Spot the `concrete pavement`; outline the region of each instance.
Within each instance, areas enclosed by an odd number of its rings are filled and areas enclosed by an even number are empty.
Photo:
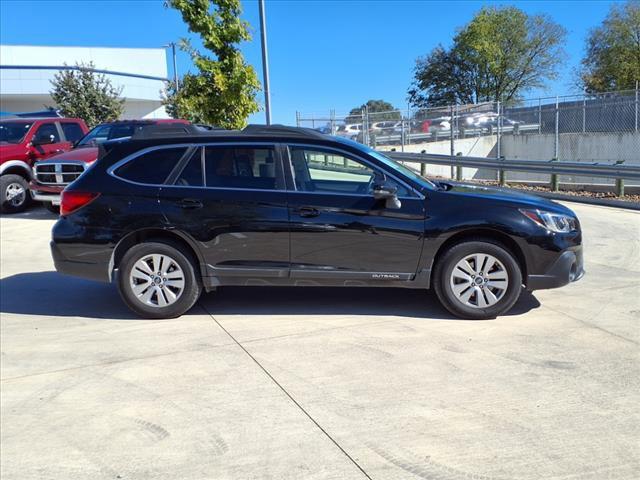
[[[524,294],[510,314],[492,321],[460,321],[445,313],[431,294],[407,290],[355,289],[229,288],[204,296],[190,314],[176,320],[138,320],[122,305],[115,287],[55,274],[47,246],[54,217],[40,209],[0,219],[1,380],[0,471],[2,479],[263,479],[563,479],[640,479],[640,295],[640,213],[609,208],[567,204],[579,214],[584,230],[587,275],[581,281],[561,289]]]

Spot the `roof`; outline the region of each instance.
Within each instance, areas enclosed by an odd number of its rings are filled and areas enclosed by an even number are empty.
[[[124,119],[105,122],[98,124],[101,125],[141,125],[143,126],[148,125],[171,124],[189,124],[190,122],[186,120],[180,119],[167,118],[163,119],[157,119],[151,118],[147,119],[143,118],[144,119]]]
[[[183,140],[186,138],[194,138],[201,139],[204,137],[274,137],[327,139],[326,135],[312,129],[279,125],[249,125],[241,130],[228,130],[220,128],[216,128],[206,129],[199,126],[187,124],[165,124],[148,125],[135,133],[131,139],[136,140],[164,139],[169,138],[179,138]]]
[[[63,122],[74,121],[72,122],[83,121],[77,118],[59,117],[41,117],[33,116],[35,117],[13,116],[0,117],[0,123],[9,122],[14,122],[18,121],[23,122],[48,121],[50,122],[54,121],[59,122],[57,121]]]

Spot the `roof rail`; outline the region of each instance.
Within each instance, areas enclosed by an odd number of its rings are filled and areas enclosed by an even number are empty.
[[[166,137],[197,135],[201,135],[207,132],[193,124],[169,123],[164,123],[162,124],[144,124],[135,130],[131,138],[134,140],[147,139],[154,139]]]
[[[325,138],[325,135],[313,129],[301,127],[295,127],[278,124],[268,125],[250,124],[241,131],[246,134],[263,135],[285,135],[289,136],[291,135],[304,137]]]
[[[166,123],[164,124],[158,124],[142,125],[136,129],[132,136],[132,140],[151,139],[156,139],[168,137],[203,136],[222,136],[226,135],[235,136],[281,136],[307,138],[325,138],[326,136],[318,131],[307,128],[284,126],[286,125],[249,125],[241,130],[227,130],[222,128],[199,124],[188,124]]]

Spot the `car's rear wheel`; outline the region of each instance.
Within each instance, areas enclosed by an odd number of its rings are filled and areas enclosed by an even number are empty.
[[[3,213],[17,213],[25,210],[31,199],[27,180],[20,175],[12,174],[8,174],[0,176],[0,211]]]
[[[121,260],[118,275],[118,285],[121,296],[129,308],[137,314],[146,318],[173,318],[181,315],[193,307],[200,295],[202,288],[195,264],[190,255],[174,245],[157,241],[138,244],[129,249]]]
[[[518,299],[522,288],[522,273],[517,261],[509,250],[497,243],[487,240],[474,240],[456,244],[444,252],[436,264],[434,274],[435,291],[442,304],[452,313],[458,317],[472,319],[483,319],[494,318],[510,310]]]

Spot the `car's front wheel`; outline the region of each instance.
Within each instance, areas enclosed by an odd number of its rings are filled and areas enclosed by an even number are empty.
[[[452,313],[458,317],[472,319],[483,319],[494,318],[510,310],[518,299],[522,288],[522,273],[516,258],[503,246],[488,240],[460,242],[448,249],[439,259],[435,267],[434,275],[435,291],[442,304]]]
[[[44,205],[46,209],[50,212],[55,214],[58,215],[60,214],[60,207],[59,205],[55,205],[51,202],[44,202]]]
[[[188,253],[184,252],[178,247],[171,244],[157,241],[135,245],[126,252],[120,263],[118,275],[118,285],[121,296],[128,307],[137,314],[145,318],[173,318],[181,315],[193,307],[200,295],[202,288],[195,264]]]
[[[0,211],[4,213],[17,213],[26,209],[31,199],[28,184],[26,179],[19,175],[14,174],[0,175]]]

